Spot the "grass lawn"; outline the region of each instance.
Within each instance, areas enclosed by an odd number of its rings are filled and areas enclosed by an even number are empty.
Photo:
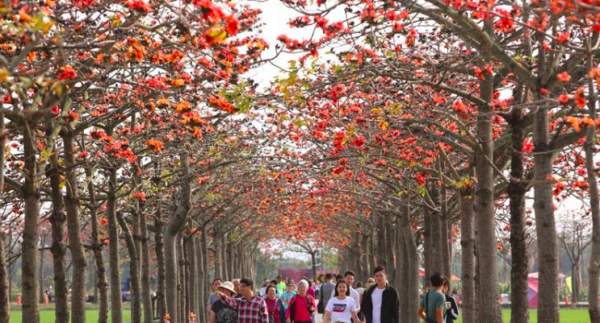
[[[55,322],[55,311],[50,309],[41,309],[40,312],[40,323],[51,323]],[[88,309],[86,312],[86,322],[98,322],[99,311],[96,309]],[[15,310],[10,312],[10,323],[18,323],[22,322],[22,312]],[[131,322],[131,311],[128,309],[124,309],[122,313],[124,322]],[[111,321],[109,311],[109,322]]]
[[[560,309],[559,316],[560,314],[560,322],[575,323],[589,323],[590,321],[588,311],[587,309]],[[503,309],[503,321],[506,323],[510,322],[510,309]],[[530,323],[537,323],[537,310],[530,310]],[[460,317],[456,322],[463,323]]]

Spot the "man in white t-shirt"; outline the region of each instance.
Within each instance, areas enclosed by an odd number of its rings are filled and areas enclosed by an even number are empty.
[[[364,292],[362,300],[361,307],[367,323],[399,323],[399,297],[397,291],[387,283],[386,272],[384,266],[377,266],[374,271],[374,276],[376,284]]]
[[[357,311],[360,311],[360,304],[361,304],[360,300],[360,296],[357,291],[353,288],[353,286],[355,279],[355,273],[352,271],[346,271],[344,275],[344,279],[348,284],[350,287],[350,296],[355,302],[357,307]],[[335,290],[336,289],[332,290],[331,297],[329,298],[334,298]]]

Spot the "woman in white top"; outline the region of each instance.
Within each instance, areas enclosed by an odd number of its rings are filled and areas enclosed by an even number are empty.
[[[353,298],[350,297],[350,289],[348,285],[344,280],[341,280],[336,283],[334,297],[330,299],[325,309],[323,323],[361,323],[357,315],[357,305]]]

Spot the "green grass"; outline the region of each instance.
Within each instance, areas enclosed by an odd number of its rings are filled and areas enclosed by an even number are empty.
[[[55,310],[40,310],[40,323],[51,323],[55,322]],[[86,322],[98,322],[99,311],[94,309],[86,310]],[[22,311],[11,311],[10,316],[10,322],[15,323],[22,322]],[[122,313],[124,322],[131,322],[131,310],[124,310]],[[110,321],[110,311],[109,314],[109,323]]]
[[[584,309],[561,309],[559,313],[560,318],[560,322],[573,323],[589,323],[590,321],[588,311],[585,307]],[[534,309],[529,311],[530,319],[529,323],[537,323],[537,310]],[[510,309],[503,309],[503,321],[506,323],[510,322]],[[463,323],[460,317],[456,322],[459,323]]]
[[[561,309],[559,314],[560,316],[560,322],[573,323],[586,323],[590,322],[587,309]],[[41,307],[43,308],[40,312],[40,323],[54,323],[54,311],[44,306]],[[90,309],[86,311],[86,322],[97,322],[99,311],[96,309]],[[17,323],[22,322],[22,315],[21,311],[13,310],[15,311],[11,311],[10,320],[11,323]],[[123,322],[131,322],[131,311],[128,309],[124,309],[123,314]],[[503,309],[503,321],[506,323],[510,322],[510,309]],[[537,310],[530,310],[530,323],[537,323]],[[456,323],[463,323],[460,316]],[[109,314],[109,323],[110,321],[110,312]]]

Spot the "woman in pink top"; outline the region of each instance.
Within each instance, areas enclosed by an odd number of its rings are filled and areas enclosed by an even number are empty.
[[[315,298],[315,290],[312,283],[309,281],[307,281],[308,285],[307,294],[313,296],[311,297]]]
[[[312,323],[316,308],[315,298],[307,293],[308,287],[308,282],[305,280],[301,280],[298,284],[298,294],[291,298],[286,315],[286,322],[289,323],[293,322],[298,323]]]

